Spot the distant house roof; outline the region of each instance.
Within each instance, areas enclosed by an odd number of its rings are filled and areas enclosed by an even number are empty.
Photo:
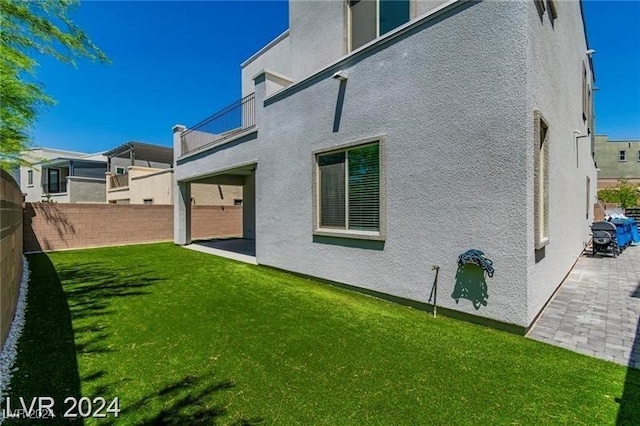
[[[59,157],[48,160],[46,160],[40,163],[43,167],[53,167],[63,165],[70,162],[76,163],[95,164],[101,164],[106,166],[106,161],[94,160],[89,160],[82,158],[76,158]]]
[[[129,158],[132,154],[135,159],[166,164],[173,164],[173,148],[169,147],[133,141],[130,141],[108,151],[103,154],[110,158],[117,157]]]

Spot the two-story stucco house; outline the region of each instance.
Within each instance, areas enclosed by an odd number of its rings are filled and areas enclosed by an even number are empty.
[[[595,157],[598,170],[598,188],[617,187],[619,179],[624,179],[631,183],[636,184],[640,186],[640,140],[609,140],[606,135],[595,135]]]
[[[105,174],[107,166],[106,157],[101,153],[94,154],[40,147],[36,147],[23,152],[23,157],[30,165],[20,166],[16,171],[17,180],[27,202],[50,201],[64,203],[105,203]]]
[[[173,204],[173,148],[152,144],[133,141],[129,141],[106,152],[108,163],[106,194],[106,201],[112,204],[153,204],[168,205]],[[242,205],[242,187],[218,185],[194,184],[191,193],[191,205]]]
[[[346,1],[290,1],[290,28],[242,64],[242,100],[193,127],[174,126],[176,244],[190,243],[190,187],[196,183],[224,183],[244,186],[244,237],[255,240],[256,263],[338,282],[380,294],[427,304],[435,275],[432,266],[439,266],[437,308],[522,332],[532,324],[588,243],[597,176],[593,159],[591,91],[593,70],[580,1],[547,0],[497,1],[350,0]],[[496,272],[492,278],[457,264],[458,256],[469,249],[480,249],[492,262]]]

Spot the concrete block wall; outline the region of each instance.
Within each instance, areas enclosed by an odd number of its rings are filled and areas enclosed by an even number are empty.
[[[19,186],[7,172],[0,170],[0,349],[4,346],[15,312],[21,280],[23,267],[22,258],[23,245],[22,226],[22,192]]]
[[[173,240],[173,206],[169,205],[78,204],[37,203],[27,203],[24,212],[24,252],[31,252],[144,243],[164,241]],[[242,236],[242,206],[193,206],[192,211],[193,235],[195,239]]]

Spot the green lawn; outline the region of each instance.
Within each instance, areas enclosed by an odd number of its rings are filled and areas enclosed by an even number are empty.
[[[271,269],[243,264],[165,244],[157,244],[66,252],[29,256],[31,278],[26,329],[19,343],[18,371],[13,375],[11,397],[53,396],[60,410],[66,396],[119,397],[121,412],[117,424],[306,424],[310,425],[413,424],[612,424],[619,423],[640,424],[639,372],[506,333],[443,317],[434,318],[423,312]]]

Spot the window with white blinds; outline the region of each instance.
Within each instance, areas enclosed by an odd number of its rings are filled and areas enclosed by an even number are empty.
[[[328,229],[376,232],[380,230],[380,146],[378,142],[317,155],[318,173],[318,227]]]

